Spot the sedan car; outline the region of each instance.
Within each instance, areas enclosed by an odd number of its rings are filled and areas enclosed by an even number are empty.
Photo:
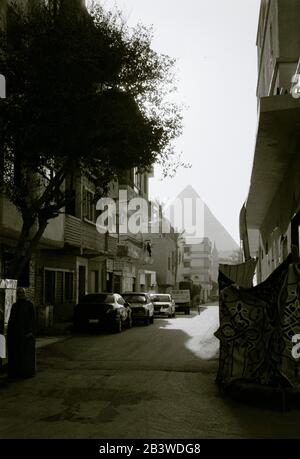
[[[129,303],[132,313],[132,317],[133,321],[143,321],[147,325],[154,322],[154,307],[151,301],[149,294],[142,292],[129,292],[127,293],[123,293],[122,295],[126,302]]]
[[[132,327],[132,320],[131,309],[122,296],[115,293],[94,293],[85,295],[75,307],[74,310],[73,322],[75,330],[81,330],[93,324],[102,327],[107,330],[118,333],[125,327],[130,328]]]
[[[176,317],[175,308],[175,304],[170,294],[162,294],[154,293],[150,295],[151,300],[154,306],[154,312],[155,316],[159,316],[159,315],[171,317]]]

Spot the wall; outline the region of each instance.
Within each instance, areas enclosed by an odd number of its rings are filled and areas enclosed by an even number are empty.
[[[176,243],[174,239],[170,235],[166,234],[150,234],[148,239],[151,240],[152,248],[151,264],[145,264],[144,268],[149,270],[156,271],[157,275],[157,282],[159,286],[175,286],[176,282],[175,278],[176,264]]]
[[[258,282],[264,280],[276,267],[279,263],[283,261],[285,255],[291,251],[291,220],[296,213],[300,210],[300,183],[299,179],[300,161],[299,148],[295,153],[294,157],[286,174],[283,178],[282,182],[274,197],[265,219],[260,229],[259,254],[259,269]],[[286,249],[283,245],[286,244]]]
[[[263,2],[265,14],[260,16],[257,39],[258,59],[258,67],[259,73],[258,77],[257,94],[258,97],[264,97],[270,95],[276,95],[283,87],[283,92],[289,91],[291,83],[291,75],[294,74],[300,54],[300,35],[299,31],[300,17],[300,5],[299,0],[274,0],[267,2]]]
[[[300,42],[300,5],[299,0],[278,0],[279,33],[279,41],[280,55],[286,58],[299,58]]]
[[[22,221],[21,216],[14,205],[4,197],[0,197],[0,226],[1,234],[16,239],[20,233],[22,225]],[[56,219],[50,220],[41,240],[41,243],[56,244],[63,245],[64,237],[64,215],[59,215]]]
[[[280,54],[279,52],[278,33],[278,9],[277,0],[273,0],[269,2],[263,2],[264,6],[264,15],[260,16],[260,20],[258,28],[257,44],[258,54],[258,69],[259,73],[258,77],[257,94],[258,97],[263,97],[268,95],[272,77],[276,61]]]

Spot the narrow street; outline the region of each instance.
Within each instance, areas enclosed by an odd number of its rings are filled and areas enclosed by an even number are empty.
[[[218,341],[213,335],[218,325],[218,309],[215,305],[201,309],[200,315],[193,311],[190,316],[178,314],[176,319],[158,319],[150,326],[139,325],[118,335],[94,333],[74,336],[38,349],[38,371],[35,378],[6,384],[1,378],[0,427],[0,438],[172,438],[300,438],[298,424],[299,414],[297,410],[282,413],[246,406],[221,396],[215,383],[217,365]]]

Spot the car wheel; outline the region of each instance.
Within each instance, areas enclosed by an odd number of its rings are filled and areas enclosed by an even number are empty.
[[[154,322],[154,316],[153,314],[150,318],[150,323],[153,324]]]
[[[176,318],[176,314],[175,309],[173,313],[173,318]]]
[[[145,320],[145,324],[146,326],[150,325],[150,316],[148,315]]]

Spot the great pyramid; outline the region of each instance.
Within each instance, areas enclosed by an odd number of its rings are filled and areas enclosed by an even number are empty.
[[[188,185],[177,195],[176,199],[179,199],[183,203],[185,199],[189,199],[193,201],[193,205],[201,208],[201,214],[203,217],[204,223],[202,223],[203,231],[203,237],[208,237],[212,243],[216,245],[219,254],[225,256],[239,249],[239,247],[237,243],[225,228],[213,214],[209,208],[192,186]],[[189,242],[192,242],[193,237],[191,237]]]

